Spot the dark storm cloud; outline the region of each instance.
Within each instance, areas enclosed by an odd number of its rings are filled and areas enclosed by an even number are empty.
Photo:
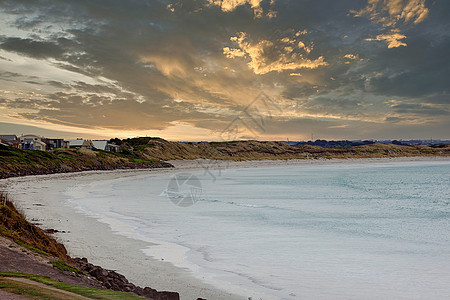
[[[60,48],[58,44],[47,42],[35,41],[31,39],[27,39],[15,38],[8,38],[0,39],[0,48],[4,50],[15,52],[27,55],[36,58],[50,58],[48,57],[59,58],[64,52],[64,50]]]
[[[428,96],[424,98],[422,98],[423,102],[433,104],[450,104],[450,94],[449,94],[446,92],[438,94],[433,94]]]
[[[331,114],[333,115],[338,114],[349,116],[352,115],[360,115],[364,114],[364,110],[362,110],[362,106],[365,105],[363,101],[356,99],[342,98],[334,97],[336,98],[331,98],[320,96],[308,101],[300,104],[299,109],[309,111],[314,113]]]
[[[425,105],[419,104],[411,104],[406,103],[402,104],[396,105],[392,107],[397,113],[406,114],[415,114],[433,116],[448,115],[449,111],[445,109],[441,109]]]

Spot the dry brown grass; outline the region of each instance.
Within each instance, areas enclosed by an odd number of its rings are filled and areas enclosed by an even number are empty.
[[[12,202],[7,199],[7,195],[0,191],[0,199],[3,199],[0,203],[0,235],[13,239],[18,244],[41,254],[48,254],[56,257],[67,262],[71,260],[64,246],[48,235],[41,229],[27,221],[23,215],[18,211]]]
[[[284,143],[278,142],[244,141],[217,143],[184,143],[172,142],[161,139],[152,139],[148,143],[134,148],[134,151],[147,159],[160,160],[187,159],[197,159],[202,158],[207,159],[230,160],[253,160],[296,159],[319,158],[368,158],[391,157],[416,156],[450,156],[450,146],[446,145],[440,148],[435,148],[427,146],[408,146],[388,144],[376,144],[360,146],[349,148],[324,148],[317,146],[305,145],[291,146]]]

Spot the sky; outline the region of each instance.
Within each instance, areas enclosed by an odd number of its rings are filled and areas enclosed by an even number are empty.
[[[142,0],[11,0],[0,0],[0,134],[23,134],[32,133],[54,137],[110,138],[115,137],[157,136],[171,140],[190,141],[212,141],[246,139],[271,140],[352,139],[450,139],[450,0],[188,0],[184,1]]]

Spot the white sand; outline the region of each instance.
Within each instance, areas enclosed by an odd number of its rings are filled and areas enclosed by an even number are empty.
[[[190,161],[170,161],[176,169],[130,170],[100,171],[91,171],[78,173],[31,176],[0,180],[0,190],[7,191],[18,207],[22,209],[28,219],[35,223],[39,223],[42,228],[50,228],[67,232],[55,234],[59,241],[63,243],[72,257],[86,257],[91,263],[99,265],[105,268],[115,270],[124,275],[132,282],[141,286],[149,286],[158,290],[178,291],[183,299],[196,299],[200,297],[212,300],[221,300],[246,299],[246,297],[233,295],[205,283],[195,278],[186,270],[178,268],[167,262],[156,260],[145,255],[141,250],[147,248],[151,244],[138,240],[128,238],[113,232],[109,226],[70,207],[64,192],[67,188],[86,183],[119,178],[152,172],[178,172],[182,170],[197,169],[213,170],[229,168],[268,167],[274,166],[349,163],[360,163],[416,161],[449,161],[450,157],[414,157],[412,158],[353,159],[311,160],[291,160],[234,162],[202,160]]]

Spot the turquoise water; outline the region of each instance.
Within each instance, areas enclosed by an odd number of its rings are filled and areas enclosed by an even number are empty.
[[[143,250],[146,254],[158,259],[162,258],[191,271],[194,276],[219,287],[255,299],[447,299],[450,293],[450,162],[406,162],[398,163],[341,164],[217,170],[213,168],[191,172],[201,184],[201,194],[196,190],[194,200],[199,200],[190,207],[175,206],[166,195],[174,174],[156,174],[133,176],[118,180],[101,182],[86,187],[71,196],[71,203],[109,224],[122,234],[161,244]],[[180,183],[180,190],[189,194],[189,181],[184,186]]]

